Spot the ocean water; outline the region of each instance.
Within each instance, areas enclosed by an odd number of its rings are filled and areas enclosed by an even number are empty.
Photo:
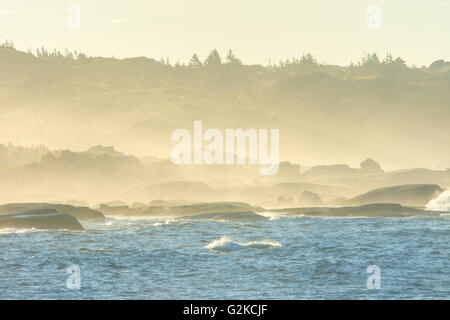
[[[84,223],[85,232],[0,230],[0,299],[450,299],[450,216],[440,216],[429,218],[338,218],[274,217],[268,221],[244,223],[218,221],[176,220],[167,218],[139,219],[121,219],[109,217],[99,221]],[[380,289],[368,289],[367,282],[371,275],[366,268],[374,264],[380,268]],[[80,271],[80,289],[68,289],[68,266],[76,266]]]

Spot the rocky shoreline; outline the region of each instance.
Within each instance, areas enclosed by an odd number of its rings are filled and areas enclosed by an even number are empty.
[[[270,220],[261,213],[275,213],[285,216],[334,217],[395,218],[416,217],[435,217],[449,212],[439,211],[433,211],[403,206],[399,204],[387,203],[378,203],[359,206],[333,207],[311,207],[289,208],[266,209],[259,207],[253,207],[248,204],[233,202],[222,202],[218,203],[200,203],[188,205],[170,207],[156,206],[150,206],[146,208],[133,209],[126,206],[112,207],[102,205],[96,210],[86,207],[78,207],[69,205],[38,203],[19,203],[0,205],[0,228],[36,229],[57,230],[61,229],[68,230],[85,230],[80,222],[98,219],[102,219],[106,216],[147,217],[173,217],[177,219],[198,220],[214,220],[236,222],[253,222]]]

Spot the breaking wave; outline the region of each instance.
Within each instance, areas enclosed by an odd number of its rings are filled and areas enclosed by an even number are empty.
[[[212,250],[224,252],[228,252],[235,251],[247,248],[260,249],[268,249],[276,247],[280,247],[282,246],[279,242],[267,241],[254,241],[243,243],[233,241],[229,238],[225,236],[215,240],[208,244],[205,248]]]

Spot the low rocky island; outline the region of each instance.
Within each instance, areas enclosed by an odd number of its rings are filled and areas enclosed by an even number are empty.
[[[197,203],[184,205],[164,206],[149,205],[145,206],[112,206],[102,205],[96,210],[85,207],[79,207],[63,204],[33,203],[17,203],[0,205],[0,228],[37,229],[53,230],[57,229],[74,230],[84,230],[79,221],[88,221],[94,219],[100,219],[104,217],[103,213],[109,216],[124,216],[137,217],[141,216],[168,217],[175,217],[176,219],[228,221],[233,222],[254,222],[270,220],[269,218],[257,213],[272,212],[290,216],[333,217],[364,217],[368,218],[383,217],[399,218],[416,216],[421,217],[435,217],[449,212],[433,211],[404,206],[397,203],[376,203],[358,206],[324,207],[303,207],[268,209],[252,206],[246,203],[236,202],[213,202],[209,203]]]
[[[383,203],[376,203],[367,205],[348,207],[324,207],[302,208],[273,209],[269,211],[282,213],[288,215],[300,215],[316,217],[365,217],[369,218],[380,217],[389,217],[396,218],[417,216],[430,217],[442,215],[449,212],[431,211],[408,207],[403,206],[399,204]]]
[[[182,205],[172,205],[168,204],[156,205],[147,205],[142,204],[136,207],[124,205],[118,206],[110,206],[106,204],[102,204],[96,209],[99,211],[108,216],[128,216],[132,217],[147,216],[174,216],[172,217],[189,216],[203,214],[231,213],[242,212],[260,212],[265,210],[261,207],[253,206],[247,203],[241,202],[200,202],[202,203],[197,203]]]

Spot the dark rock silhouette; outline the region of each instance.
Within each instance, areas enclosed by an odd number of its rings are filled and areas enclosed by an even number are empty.
[[[300,172],[300,165],[291,163],[292,162],[285,161],[284,162],[280,162],[279,167],[278,175],[287,176],[294,176],[299,174]]]
[[[299,205],[320,205],[322,202],[322,200],[318,194],[313,192],[307,191],[303,191],[300,196],[298,202]]]
[[[369,158],[362,162],[361,162],[360,166],[362,171],[369,173],[382,173],[383,171],[381,167],[377,162],[372,159]]]
[[[277,199],[277,205],[280,206],[291,206],[295,204],[295,203],[293,199],[289,197],[279,196]]]
[[[114,200],[112,201],[107,202],[105,203],[100,204],[103,205],[110,207],[126,207],[128,206],[127,203],[124,202],[119,200]]]
[[[346,164],[338,164],[336,165],[325,165],[315,166],[308,170],[302,176],[306,178],[312,177],[319,178],[327,178],[346,177],[354,175],[360,174],[360,170],[356,168],[352,168]]]
[[[445,61],[444,59],[440,59],[431,63],[429,67],[432,70],[438,70],[443,68],[447,66],[450,66],[450,63]]]
[[[115,150],[116,149],[112,146],[107,146],[105,147],[101,145],[97,145],[90,148],[85,152],[91,154],[97,157],[106,155],[110,157],[122,157],[126,156],[124,154],[120,152]]]

